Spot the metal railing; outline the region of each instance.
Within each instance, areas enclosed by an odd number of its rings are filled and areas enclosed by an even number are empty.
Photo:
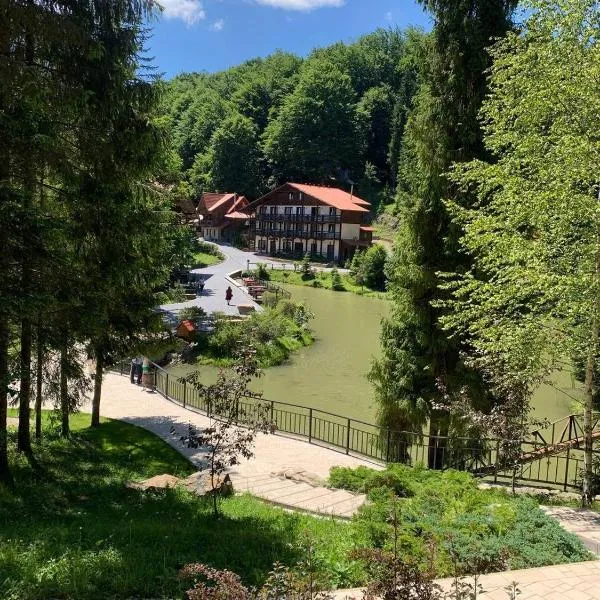
[[[260,406],[268,409],[271,423],[278,432],[305,439],[309,443],[322,445],[351,454],[386,463],[398,462],[410,465],[421,463],[435,469],[452,468],[471,472],[498,480],[510,479],[513,474],[510,468],[500,469],[495,467],[499,458],[500,440],[449,436],[431,436],[425,433],[394,430],[314,408],[255,397],[246,397],[239,405],[239,409],[249,414]],[[516,480],[562,487],[566,489],[580,489],[580,474],[583,467],[583,454],[580,449],[570,447],[564,454],[554,454],[550,453],[518,465],[516,472]],[[155,390],[170,400],[210,416],[215,416],[210,403],[198,393],[197,389],[178,376],[172,375],[153,362],[153,382]],[[534,452],[543,446],[539,430],[532,432],[533,440],[522,443],[523,456]],[[560,429],[558,423],[579,421],[579,415],[572,415],[547,427],[552,433],[552,440]],[[120,367],[121,374],[129,373],[129,364]],[[600,451],[594,450],[596,456]]]

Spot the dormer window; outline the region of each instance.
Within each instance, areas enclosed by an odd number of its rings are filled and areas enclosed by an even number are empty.
[[[290,202],[293,202],[294,198],[294,194],[293,192],[289,192],[288,194],[288,198]]]

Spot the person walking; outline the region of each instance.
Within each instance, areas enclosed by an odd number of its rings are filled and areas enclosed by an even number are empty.
[[[226,291],[225,297],[228,305],[230,305],[230,302],[233,296],[233,293],[231,287],[229,286]]]
[[[203,293],[204,288],[205,284],[203,280],[200,280],[199,283],[199,287],[200,295],[204,294]]]

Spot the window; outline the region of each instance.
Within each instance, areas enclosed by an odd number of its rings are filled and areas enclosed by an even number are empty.
[[[300,216],[304,214],[304,207],[296,207],[296,215],[300,215]]]
[[[270,209],[270,214],[272,215],[276,215],[278,211],[277,210],[277,206],[271,206]]]
[[[299,200],[302,201],[303,199],[303,192],[299,192]]]
[[[332,244],[328,244],[327,247],[327,258],[328,260],[332,260],[334,257],[334,245]]]
[[[265,239],[260,239],[258,243],[258,246],[259,250],[266,250],[267,244]]]
[[[317,244],[318,243],[315,242],[311,243],[310,250],[311,254],[316,254],[317,252]]]
[[[335,216],[336,214],[336,209],[332,207],[330,207],[329,210],[329,215],[331,216]]]
[[[268,222],[268,228],[269,230],[273,230],[274,228],[274,223],[272,222]]]
[[[293,211],[293,207],[285,207],[284,210],[284,214],[289,215],[291,215]]]
[[[260,206],[259,211],[260,214],[266,214],[267,210],[267,207],[263,205],[264,206]]]
[[[329,233],[335,233],[335,226],[334,224],[330,224],[329,223],[328,228]]]
[[[293,201],[294,200],[294,196],[293,192],[289,192],[288,197],[289,201]]]
[[[285,241],[284,246],[284,250],[287,252],[291,252],[291,242],[289,241]]]

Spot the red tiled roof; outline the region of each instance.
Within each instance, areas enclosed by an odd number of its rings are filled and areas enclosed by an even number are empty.
[[[232,193],[212,193],[206,192],[202,194],[199,206],[204,206],[208,212],[212,212],[216,208],[236,195]]]
[[[235,212],[228,212],[225,216],[225,218],[230,219],[235,219],[246,220],[250,218],[248,214],[237,211],[233,211]]]
[[[244,196],[242,195],[237,198],[234,202],[230,210],[229,209],[229,213],[231,213],[235,212],[238,208],[243,208],[249,204],[249,203],[248,199]]]
[[[370,203],[358,197],[338,188],[333,188],[321,186],[306,184],[289,183],[288,185],[297,189],[305,194],[310,195],[327,204],[341,210],[364,212],[369,212],[366,207],[370,206]]]
[[[361,231],[370,232],[374,232],[375,230],[375,228],[368,226],[361,226],[360,229]]]

